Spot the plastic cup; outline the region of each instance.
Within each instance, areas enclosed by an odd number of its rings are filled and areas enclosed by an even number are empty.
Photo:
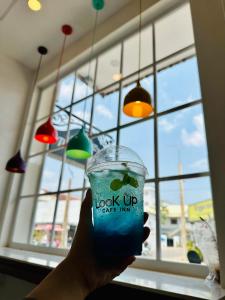
[[[143,192],[146,173],[147,171],[142,161],[136,153],[127,147],[119,146],[110,146],[96,153],[88,162],[87,169],[87,174],[91,185],[93,206],[94,237],[96,249],[100,254],[108,256],[115,255],[119,256],[136,255],[141,255],[142,250],[143,228],[143,217],[144,213],[143,206]]]

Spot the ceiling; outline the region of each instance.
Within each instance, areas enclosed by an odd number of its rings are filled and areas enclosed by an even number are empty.
[[[72,43],[88,32],[92,30],[94,21],[95,12],[92,7],[92,0],[41,0],[43,7],[41,11],[37,12],[33,12],[27,8],[27,0],[10,0],[14,3],[8,14],[1,20],[1,17],[9,6],[10,2],[9,0],[1,0],[0,7],[0,52],[19,61],[29,68],[34,69],[36,66],[37,61],[36,56],[36,48],[40,45],[46,46],[49,50],[49,54],[47,57],[46,61],[48,61],[56,55],[60,50],[63,38],[60,29],[63,24],[70,24],[74,29],[74,34],[68,40],[68,45]],[[105,6],[104,10],[100,12],[99,19],[99,23],[101,23],[114,14],[131,1],[132,0],[105,0]]]

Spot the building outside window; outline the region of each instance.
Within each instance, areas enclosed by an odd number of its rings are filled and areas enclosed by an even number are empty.
[[[111,144],[117,144],[129,147],[138,153],[148,170],[144,192],[145,211],[149,213],[148,225],[151,229],[151,235],[143,246],[143,258],[161,261],[188,262],[187,253],[190,248],[197,247],[198,241],[196,233],[201,223],[200,216],[214,226],[210,179],[201,92],[189,4],[184,4],[173,11],[157,19],[143,28],[141,38],[141,84],[151,94],[155,111],[153,116],[143,119],[135,119],[125,116],[122,111],[123,98],[134,86],[137,79],[138,63],[138,33],[133,34],[95,57],[91,61],[90,74],[88,74],[88,62],[61,79],[53,111],[50,111],[53,87],[50,86],[42,90],[39,107],[36,116],[34,130],[51,115],[55,126],[59,134],[59,140],[57,144],[49,147],[32,139],[29,151],[28,170],[23,180],[19,197],[19,204],[11,243],[46,247],[50,253],[52,248],[66,249],[70,247],[78,222],[81,202],[89,185],[85,172],[85,162],[67,158],[65,154],[65,144],[79,129],[84,123],[93,143],[95,152]]]

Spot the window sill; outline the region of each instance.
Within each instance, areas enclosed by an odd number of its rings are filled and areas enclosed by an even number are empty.
[[[185,299],[191,299],[193,298],[198,299],[217,300],[222,299],[225,295],[225,290],[219,287],[218,285],[208,286],[203,279],[163,273],[159,272],[143,270],[131,267],[115,279],[113,281],[113,285],[119,285],[164,295]],[[20,277],[20,274],[12,274],[12,270],[18,265],[23,265],[23,268],[16,268],[17,270],[22,269],[22,278],[28,281],[37,282],[46,276],[49,271],[56,266],[63,260],[63,256],[58,256],[8,248],[0,248],[0,272],[9,274],[16,277]],[[40,267],[40,274],[39,279],[25,278],[26,277],[25,273],[39,273],[33,271]]]

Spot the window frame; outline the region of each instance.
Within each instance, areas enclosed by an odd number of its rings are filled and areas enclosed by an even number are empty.
[[[153,75],[153,85],[154,105],[156,113],[152,116],[142,119],[136,120],[132,122],[121,124],[121,109],[123,82],[130,78],[137,75],[138,71],[133,72],[120,80],[112,83],[107,86],[97,90],[95,84],[98,67],[98,58],[100,54],[112,48],[107,48],[97,55],[92,58],[95,62],[95,74],[93,86],[93,93],[78,100],[76,104],[80,103],[92,97],[90,125],[91,129],[93,125],[93,117],[95,101],[95,95],[106,89],[111,88],[119,84],[119,96],[118,107],[117,126],[101,132],[91,135],[95,137],[115,131],[116,131],[116,144],[120,145],[120,131],[124,128],[152,119],[154,126],[154,145],[155,167],[155,177],[150,179],[146,179],[145,183],[155,183],[155,189],[156,225],[156,259],[140,257],[135,261],[134,266],[139,268],[159,271],[163,271],[171,273],[193,276],[205,277],[207,274],[207,267],[204,265],[200,265],[178,262],[167,261],[161,259],[160,222],[160,206],[159,183],[163,181],[190,179],[202,177],[210,177],[210,171],[171,176],[160,177],[159,172],[158,132],[158,117],[182,110],[189,107],[203,103],[203,99],[198,99],[157,113],[157,65],[180,54],[190,52],[186,59],[191,58],[195,56],[195,45],[193,44],[177,51],[157,61],[156,58],[156,48],[155,21],[163,16],[160,16],[147,24],[152,26],[153,63],[141,69],[140,73],[147,71],[148,69],[153,71],[147,75]],[[13,236],[15,219],[12,227],[9,245],[13,248],[27,250],[49,254],[66,256],[68,249],[52,248],[53,235],[58,202],[58,197],[60,193],[82,191],[82,199],[87,189],[84,178],[83,187],[69,190],[60,190],[60,188],[65,161],[65,153],[63,156],[59,182],[57,191],[42,194],[38,193],[42,176],[45,159],[48,153],[57,150],[47,150],[30,155],[28,155],[28,159],[38,155],[44,155],[40,172],[39,179],[37,186],[36,193],[31,195],[21,195],[24,178],[20,180],[20,187],[18,192],[17,207],[21,198],[30,197],[35,197],[35,207],[37,206],[37,200],[39,196],[53,194],[57,195],[56,203],[53,220],[53,229],[51,235],[51,245],[48,247],[35,246],[29,243],[24,244],[13,241]],[[76,83],[76,69],[75,72],[71,104],[65,107],[60,109],[53,113],[54,104],[52,107],[51,116],[70,107],[70,117],[72,112],[73,99]],[[30,135],[30,143],[27,152],[31,151],[30,150],[36,122],[45,119],[48,115],[37,120],[38,110],[36,109],[34,125]],[[124,40],[130,36],[128,36],[117,44],[121,43],[120,73],[123,73]],[[39,99],[41,99],[41,95],[44,89],[41,89]],[[35,208],[32,213],[34,218],[35,213]],[[33,234],[30,227],[30,236]],[[69,120],[67,129],[69,131]],[[62,146],[56,149],[64,148]],[[136,34],[135,30],[132,34]],[[37,109],[38,107],[38,101],[37,102]],[[79,119],[76,115],[75,118]]]

